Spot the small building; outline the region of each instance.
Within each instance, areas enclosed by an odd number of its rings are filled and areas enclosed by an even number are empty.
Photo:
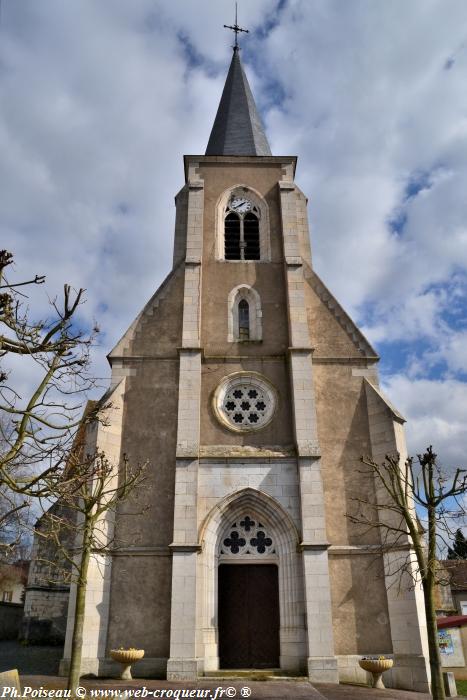
[[[30,562],[25,560],[21,560],[11,564],[3,564],[0,568],[0,601],[6,603],[14,603],[19,604],[23,603],[25,590]]]
[[[10,640],[17,639],[23,613],[24,597],[30,562],[26,560],[20,560],[13,563],[4,563],[0,565],[0,640]]]
[[[60,645],[64,643],[66,629],[72,571],[70,560],[65,553],[72,550],[75,534],[74,525],[78,513],[65,506],[58,500],[38,519],[35,525],[31,563],[26,589],[23,618],[19,638],[31,644],[53,644]],[[85,429],[85,419],[96,403],[88,400],[83,416],[83,422],[75,437],[71,454],[79,460],[82,454]],[[59,520],[69,525],[62,527],[59,537],[60,545],[58,547],[56,538],[49,536]],[[68,471],[72,468],[73,461],[70,456],[67,466]]]
[[[453,562],[439,560],[437,563],[436,584],[435,591],[435,604],[436,616],[441,617],[452,616],[458,614],[458,610],[454,600],[451,586],[452,576],[448,565]]]
[[[438,634],[442,666],[445,671],[453,672],[456,679],[467,679],[467,669],[466,665],[467,653],[467,615],[457,615],[437,618]]]
[[[53,541],[46,536],[50,516],[61,518],[70,517],[69,513],[65,513],[62,505],[58,501],[36,522],[31,565],[26,588],[24,611],[19,638],[31,644],[64,644],[70,587],[71,565],[67,559]],[[74,532],[66,531],[61,538],[63,545],[67,546],[66,537],[70,548]]]
[[[455,560],[444,560],[440,562],[449,576],[450,582],[450,589],[453,607],[456,615],[467,615],[467,560],[457,559]]]

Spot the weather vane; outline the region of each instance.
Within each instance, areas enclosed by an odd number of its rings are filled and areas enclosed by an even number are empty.
[[[238,40],[238,35],[240,32],[249,33],[249,30],[241,28],[238,24],[237,13],[237,1],[235,4],[235,25],[231,26],[232,25],[224,25],[224,28],[227,28],[235,32],[235,40],[234,51],[237,51],[239,49]]]

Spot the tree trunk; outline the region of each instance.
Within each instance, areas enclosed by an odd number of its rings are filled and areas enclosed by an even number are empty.
[[[87,576],[90,558],[92,537],[92,524],[86,523],[84,530],[83,542],[80,555],[81,559],[79,569],[79,575],[76,587],[76,601],[70,663],[67,688],[74,694],[79,682],[81,674],[81,666],[85,609],[85,604],[87,584]]]
[[[424,593],[426,619],[429,650],[429,656],[431,675],[431,687],[433,700],[445,700],[445,695],[439,646],[438,641],[438,634],[434,601],[434,584],[424,581],[423,585]]]

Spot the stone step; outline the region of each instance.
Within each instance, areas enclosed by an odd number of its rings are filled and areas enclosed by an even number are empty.
[[[203,675],[208,678],[221,680],[226,678],[233,679],[237,678],[242,679],[251,679],[262,680],[278,678],[285,680],[291,679],[296,680],[303,680],[303,677],[299,677],[295,674],[289,673],[281,669],[231,669],[225,670],[205,671]]]

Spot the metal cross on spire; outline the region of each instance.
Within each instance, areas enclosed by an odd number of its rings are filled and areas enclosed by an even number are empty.
[[[238,24],[237,13],[238,12],[237,5],[237,1],[235,4],[235,25],[231,26],[232,25],[224,25],[224,27],[234,31],[235,35],[235,40],[234,51],[238,51],[239,47],[238,42],[238,34],[242,32],[249,33],[249,30],[241,28]]]

